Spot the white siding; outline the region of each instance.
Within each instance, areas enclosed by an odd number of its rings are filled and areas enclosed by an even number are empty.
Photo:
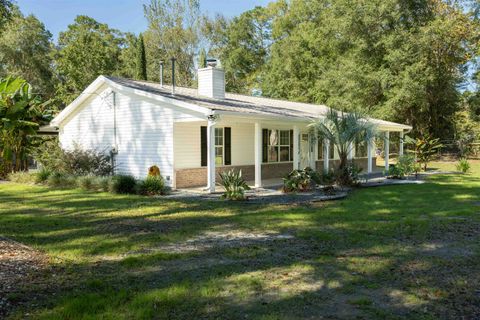
[[[173,178],[173,119],[189,118],[181,113],[170,108],[134,95],[127,95],[116,92],[117,138],[118,153],[116,157],[117,173],[130,174],[140,178],[146,176],[150,166],[157,165],[160,169],[162,176],[171,178],[168,182],[170,185]],[[71,148],[75,142],[84,148],[109,151],[114,144],[112,97],[102,98],[103,94],[110,91],[108,89],[91,100],[85,102],[85,106],[76,114],[66,121],[61,129],[60,138],[63,147]]]
[[[85,149],[94,149],[98,151],[103,151],[108,152],[113,144],[113,125],[112,106],[112,100],[110,96],[105,97],[102,92],[105,88],[97,93],[92,94],[90,98],[85,101],[85,107],[79,112],[71,116],[60,129],[59,139],[62,147],[66,149],[73,149],[75,143]]]
[[[201,155],[200,126],[207,126],[207,122],[175,123],[174,128],[174,149],[175,169],[196,168],[201,167]],[[220,123],[216,127],[231,127],[231,155],[232,165],[254,165],[254,124],[242,123]]]
[[[208,67],[206,68],[198,69],[198,91],[199,95],[200,95],[212,98],[223,99],[225,98],[225,74],[223,69]]]

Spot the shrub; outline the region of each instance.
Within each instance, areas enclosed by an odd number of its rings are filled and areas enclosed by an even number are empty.
[[[111,177],[107,176],[103,176],[105,177],[95,177],[94,184],[96,190],[99,190],[104,192],[108,192],[109,190],[109,186],[111,182]]]
[[[112,177],[109,184],[109,191],[113,193],[122,194],[134,194],[135,192],[136,184],[136,180],[133,176],[127,175],[117,175]]]
[[[405,140],[408,144],[412,144],[414,147],[415,154],[418,160],[423,166],[423,170],[426,171],[428,163],[430,162],[438,151],[443,145],[439,142],[439,138],[433,138],[429,135],[428,135],[415,139],[415,140],[407,136],[406,135]]]
[[[359,184],[359,180],[360,180],[359,176],[360,172],[361,174],[362,168],[358,167],[354,162],[349,162],[343,169],[339,169],[336,173],[336,181],[339,185],[344,186],[355,186]]]
[[[160,173],[160,168],[159,170],[158,166],[155,165],[150,167],[148,172],[148,176],[152,176],[157,177],[161,176]]]
[[[56,140],[54,141],[48,141],[38,148],[35,155],[36,160],[46,169],[52,171],[60,172],[72,175],[89,175],[104,176],[112,174],[114,168],[111,161],[111,158],[103,152],[99,152],[95,150],[89,150],[83,149],[75,144],[73,150],[62,150]]]
[[[45,168],[41,168],[36,174],[36,177],[35,182],[38,183],[45,183],[48,179],[51,173],[50,171]]]
[[[35,183],[35,174],[22,171],[18,171],[20,172],[10,173],[7,175],[7,179],[12,182],[19,183],[27,184],[31,184]]]
[[[335,172],[332,170],[327,170],[329,171],[325,171],[320,174],[319,175],[320,181],[316,183],[318,184],[323,185],[333,185],[335,182],[336,177],[335,176]]]
[[[284,184],[283,188],[283,192],[302,192],[307,191],[313,188],[315,184],[320,182],[320,176],[317,172],[312,169],[307,167],[303,170],[294,170],[285,177],[283,179]]]
[[[165,183],[162,177],[160,176],[146,176],[148,177],[144,180],[140,181],[137,186],[138,193],[142,195],[146,195],[151,196],[156,195],[160,195],[165,193]]]
[[[73,176],[68,175],[61,172],[54,172],[49,175],[49,176],[47,180],[47,185],[52,186],[50,187],[69,188],[74,188],[76,185],[76,178]]]
[[[95,177],[90,175],[85,175],[87,176],[81,176],[77,177],[76,181],[79,188],[86,190],[96,190],[95,180],[96,178]]]
[[[388,169],[387,176],[390,178],[398,179],[402,179],[406,176],[418,171],[421,168],[419,168],[414,156],[412,155],[403,155],[399,157],[397,164],[390,166],[389,171]]]
[[[242,170],[236,171],[232,169],[228,171],[220,173],[221,185],[225,188],[225,192],[223,195],[224,198],[231,200],[245,200],[245,191],[250,189],[250,188],[245,181],[242,176]]]
[[[457,164],[456,167],[457,170],[461,172],[466,173],[470,171],[470,164],[466,158],[461,158]]]

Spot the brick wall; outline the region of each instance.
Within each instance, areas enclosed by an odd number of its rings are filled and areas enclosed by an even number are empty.
[[[175,187],[180,188],[207,186],[207,167],[201,167],[203,168],[179,169],[175,170],[175,178],[176,182]],[[290,163],[278,163],[262,164],[262,179],[267,179],[282,178],[292,170],[294,164]],[[242,175],[246,181],[253,181],[255,178],[255,169],[254,165],[247,165],[243,166],[232,166],[216,167],[216,181],[220,181],[219,173],[225,171],[232,169],[237,170],[242,170]],[[366,172],[367,170],[367,158],[358,158],[353,161]],[[323,160],[316,161],[316,171],[323,171]],[[337,168],[339,164],[339,160],[330,160],[329,168]],[[373,163],[377,162],[375,156],[373,159]]]
[[[361,158],[357,158],[353,159],[354,163],[363,169],[362,173],[366,173],[368,169],[368,159],[365,157]],[[340,162],[341,161],[337,159],[335,160],[329,160],[329,168],[338,168]],[[319,160],[321,161],[316,161],[316,170],[319,171],[323,171],[323,160]],[[373,157],[372,162],[373,160],[373,165],[375,166],[376,161],[376,157]]]
[[[201,167],[203,168],[179,169],[175,170],[175,179],[176,181],[175,188],[183,188],[205,186],[207,185],[207,167]],[[262,179],[281,178],[290,172],[293,167],[293,163],[271,163],[269,164],[262,164]],[[242,170],[243,178],[247,181],[253,181],[255,178],[255,169],[254,165],[247,165],[245,166],[234,166],[216,167],[216,181],[220,181],[219,173],[233,169],[236,170]]]

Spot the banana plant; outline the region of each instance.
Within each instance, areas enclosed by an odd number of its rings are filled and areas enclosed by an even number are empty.
[[[11,171],[17,171],[21,169],[27,159],[32,147],[39,143],[39,139],[37,132],[40,126],[48,123],[52,115],[48,112],[51,101],[43,102],[37,97],[32,95],[30,86],[24,79],[9,77],[4,79],[0,79],[0,155],[2,159],[4,170]]]

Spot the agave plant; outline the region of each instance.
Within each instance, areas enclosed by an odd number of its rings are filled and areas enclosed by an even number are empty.
[[[340,161],[338,170],[339,172],[339,182],[343,184],[347,182],[348,178],[343,179],[343,173],[348,174],[348,156],[357,140],[364,140],[368,141],[374,137],[377,131],[376,125],[373,124],[360,114],[356,113],[344,113],[331,109],[323,119],[314,120],[310,125],[311,131],[316,133],[318,139],[328,139],[332,143],[333,143],[339,155]]]
[[[250,188],[245,181],[242,176],[242,170],[237,171],[233,170],[226,171],[219,174],[221,179],[221,185],[225,188],[225,192],[223,195],[224,198],[231,200],[245,200],[245,191],[250,189]]]

